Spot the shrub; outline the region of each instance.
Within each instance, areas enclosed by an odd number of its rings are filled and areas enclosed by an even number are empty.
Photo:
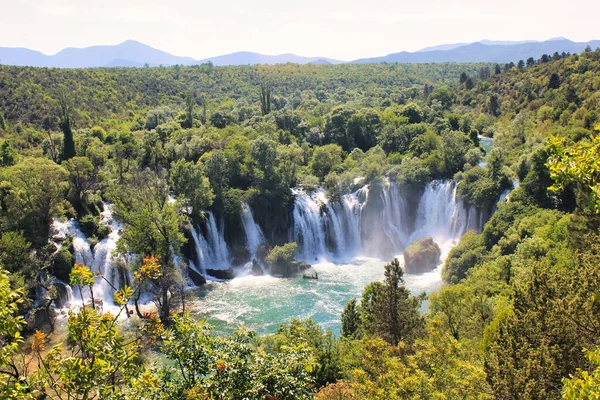
[[[451,250],[445,263],[442,272],[442,276],[445,282],[455,284],[466,278],[468,271],[470,270],[481,261],[486,250],[483,244],[482,236],[470,231],[463,235],[458,245]]]
[[[293,270],[295,265],[294,258],[297,248],[297,244],[294,242],[290,242],[280,246],[275,246],[269,253],[266,259],[267,263],[271,266],[273,272],[277,274],[281,274],[285,276],[291,275],[295,271]]]

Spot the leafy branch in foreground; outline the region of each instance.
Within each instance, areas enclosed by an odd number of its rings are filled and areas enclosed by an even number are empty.
[[[554,190],[562,190],[567,186],[573,183],[577,184],[583,191],[591,196],[590,200],[596,213],[600,213],[600,135],[590,140],[583,140],[569,146],[565,144],[565,139],[557,136],[552,136],[549,140],[549,151],[550,155],[547,164],[550,171],[550,176],[556,183],[549,189]],[[600,133],[600,123],[595,129]]]
[[[148,258],[135,276],[135,287],[125,286],[114,293],[114,301],[119,307],[114,315],[109,312],[102,314],[97,310],[93,300],[94,275],[86,265],[76,265],[73,269],[71,281],[80,288],[82,300],[82,308],[78,313],[70,311],[68,321],[68,348],[58,345],[53,347],[44,355],[48,340],[44,332],[36,331],[32,347],[37,363],[38,370],[31,376],[30,383],[36,393],[43,393],[57,399],[118,399],[125,398],[132,389],[133,382],[141,376],[145,369],[140,361],[142,350],[154,341],[150,338],[162,329],[162,324],[154,317],[150,316],[139,328],[124,334],[117,328],[117,322],[123,311],[127,311],[127,305],[146,280],[156,276],[157,265],[154,258]],[[92,307],[87,307],[83,295],[83,287],[89,288],[92,300]]]

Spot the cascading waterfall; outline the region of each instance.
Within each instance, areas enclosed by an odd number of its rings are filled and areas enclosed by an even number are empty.
[[[360,224],[360,214],[362,205],[359,199],[359,192],[354,193],[343,196],[341,204],[342,209],[345,220],[345,225],[346,231],[349,237],[346,243],[347,247],[342,251],[349,256],[354,256],[362,251]],[[338,256],[342,256],[342,254],[338,254]]]
[[[245,233],[246,239],[246,247],[251,256],[251,260],[256,256],[259,246],[265,242],[265,238],[263,233],[259,225],[255,222],[252,211],[249,205],[243,203],[242,210],[242,221]]]
[[[343,196],[340,202],[328,203],[322,188],[311,196],[302,191],[295,191],[296,200],[293,214],[294,218],[293,238],[298,244],[297,258],[309,262],[319,258],[347,259],[363,252],[363,243],[366,254],[372,256],[387,256],[401,252],[410,242],[427,237],[431,237],[438,242],[458,239],[468,230],[480,231],[485,221],[484,213],[456,198],[457,183],[449,181],[433,181],[427,185],[418,204],[413,229],[409,215],[409,205],[396,184],[388,182],[374,190],[367,185],[354,193]],[[369,209],[367,213],[362,213],[365,208]],[[365,222],[367,228],[361,230]]]
[[[199,268],[203,275],[206,275],[206,269],[228,269],[230,266],[230,256],[228,248],[224,238],[224,231],[223,227],[219,230],[214,216],[212,212],[206,210],[205,214],[207,233],[206,238],[198,231],[196,227],[191,226],[191,233],[194,241],[197,257],[197,264],[192,264]]]
[[[72,235],[73,237],[73,244],[75,263],[87,265],[89,266],[93,261],[94,256],[86,236],[80,229],[78,222],[74,219],[70,219],[66,221],[55,220],[52,225],[53,237],[56,239],[61,241],[67,238],[67,236]]]
[[[113,218],[112,205],[104,204],[104,210],[101,214],[101,219],[100,223],[111,227],[111,233],[94,247],[93,260],[92,264],[90,265],[93,272],[97,272],[104,276],[104,279],[98,278],[93,288],[96,297],[102,299],[104,303],[112,304],[114,291],[131,282],[131,275],[129,270],[116,267],[113,252],[116,248],[120,235],[122,224],[117,221]]]
[[[320,189],[311,196],[302,191],[295,191],[296,201],[294,209],[294,223],[293,238],[298,244],[297,258],[310,262],[320,257],[325,258],[347,259],[359,253],[362,249],[360,233],[360,212],[362,205],[359,192],[342,196],[341,202],[331,203],[326,199],[324,190]],[[364,191],[362,197],[367,197]]]
[[[71,306],[75,301],[74,295],[72,289],[70,285],[64,284],[67,296],[66,300],[66,304],[67,306]]]
[[[327,257],[329,253],[326,246],[325,225],[324,220],[321,216],[321,203],[303,191],[295,191],[296,200],[293,212],[294,222],[294,239],[298,245],[297,257],[302,260],[309,262],[313,261],[318,257]],[[324,197],[324,191],[321,189],[314,198]]]
[[[381,198],[383,203],[383,207],[381,213],[382,228],[389,241],[393,244],[395,250],[398,251],[404,248],[408,243],[409,234],[407,231],[409,224],[406,217],[407,213],[405,201],[404,200],[395,184],[391,183],[381,191]]]
[[[118,289],[131,280],[129,271],[122,269],[116,268],[112,253],[115,248],[120,237],[120,232],[122,225],[113,218],[112,211],[112,205],[104,204],[104,210],[100,215],[100,224],[111,226],[111,233],[101,241],[96,244],[92,250],[88,239],[80,229],[78,222],[73,219],[66,221],[54,221],[53,225],[54,237],[57,239],[64,239],[69,235],[73,235],[73,244],[75,263],[82,264],[88,266],[92,272],[102,274],[105,279],[97,277],[93,287],[95,298],[100,299],[106,304],[112,304],[113,300],[114,288]],[[84,298],[89,298],[90,294],[84,292]],[[70,286],[67,291],[71,290]]]
[[[209,265],[209,248],[208,244],[204,238],[192,224],[190,224],[190,229],[194,243],[197,256],[197,269],[199,266],[201,274],[206,276],[206,265]],[[193,267],[196,267],[195,263]]]
[[[329,226],[331,229],[335,250],[333,253],[338,261],[351,258],[361,252],[362,248],[360,232],[360,214],[362,205],[358,198],[357,192],[343,196],[339,202],[333,203],[326,203],[325,223],[329,222]]]
[[[411,241],[417,240],[426,237],[431,237],[437,242],[453,239],[458,239],[469,228],[476,229],[479,221],[474,207],[466,207],[464,203],[456,198],[456,184],[452,181],[433,181],[427,185],[419,203],[415,225],[415,230],[410,237]]]
[[[222,220],[220,224],[220,229],[217,228],[216,219],[211,211],[207,211],[208,227],[208,235],[212,248],[213,248],[215,264],[225,269],[230,266],[230,257],[228,248],[224,238],[224,224]]]
[[[329,216],[333,233],[333,236],[335,240],[336,251],[336,255],[341,255],[346,249],[346,230],[344,229],[343,222],[338,216],[332,204],[326,202],[326,215]]]
[[[242,222],[244,229],[246,240],[246,249],[248,250],[250,257],[248,262],[244,266],[245,273],[256,273],[253,270],[255,259],[263,274],[268,273],[262,261],[257,258],[257,253],[261,244],[265,243],[265,238],[261,228],[254,219],[252,211],[248,204],[242,204]]]

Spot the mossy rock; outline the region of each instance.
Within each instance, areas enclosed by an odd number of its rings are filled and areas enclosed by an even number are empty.
[[[236,277],[236,275],[232,268],[228,268],[230,269],[222,270],[210,269],[206,269],[206,273],[211,276],[218,279],[228,280],[232,279]]]
[[[255,276],[260,276],[264,275],[264,272],[262,267],[256,258],[252,260],[251,274]]]
[[[54,303],[57,308],[63,308],[67,306],[68,304],[68,292],[66,284],[62,282],[55,282],[54,285],[56,289],[56,296],[54,299]]]
[[[308,270],[312,268],[312,265],[309,264],[305,262],[298,262],[298,267],[299,271],[303,272]]]
[[[55,254],[53,262],[53,268],[54,276],[67,284],[70,283],[70,274],[74,264],[75,259],[69,248],[63,247]]]
[[[107,237],[112,231],[112,229],[109,225],[101,224],[100,222],[100,218],[91,214],[87,214],[79,220],[79,224],[82,231],[87,237],[91,237],[95,236],[99,242],[100,241]]]
[[[188,268],[188,275],[190,279],[194,284],[196,286],[201,286],[205,284],[206,284],[206,280],[204,276],[200,273],[192,268]]]
[[[428,272],[435,269],[440,262],[441,252],[439,246],[435,243],[431,237],[430,237],[417,241],[413,242],[404,250],[403,254],[405,262],[405,273],[416,274]]]

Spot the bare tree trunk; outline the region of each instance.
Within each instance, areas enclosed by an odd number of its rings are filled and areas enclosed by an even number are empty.
[[[181,289],[181,295],[182,309],[182,313],[185,313],[185,292],[183,286]]]
[[[169,318],[169,310],[168,293],[168,289],[167,287],[163,287],[162,289],[161,287],[161,306],[160,317],[163,323],[165,323]]]
[[[140,294],[138,293],[134,298],[134,304],[136,312],[136,313],[140,319],[144,317],[143,316],[139,309],[139,305],[138,303]]]

